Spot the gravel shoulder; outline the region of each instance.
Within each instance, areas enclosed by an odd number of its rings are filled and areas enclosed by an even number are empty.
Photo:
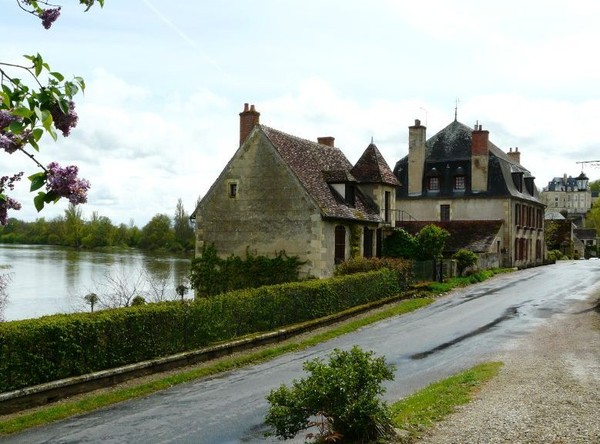
[[[545,444],[600,443],[600,294],[585,301],[580,301],[570,307],[567,313],[555,315],[529,335],[518,340],[499,355],[491,358],[505,363],[498,376],[483,387],[472,402],[459,408],[455,413],[429,431],[425,437],[418,441],[420,444],[481,443]]]

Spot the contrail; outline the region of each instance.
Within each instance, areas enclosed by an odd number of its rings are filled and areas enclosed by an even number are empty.
[[[229,76],[214,59],[204,52],[195,41],[184,32],[176,25],[164,14],[151,4],[149,0],[142,0],[145,5],[165,24],[169,27],[193,48],[198,50],[201,55],[211,64],[218,70],[225,75]]]

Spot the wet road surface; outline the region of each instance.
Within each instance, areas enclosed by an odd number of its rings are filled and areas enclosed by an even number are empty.
[[[433,304],[416,312],[386,320],[301,352],[288,354],[272,361],[227,373],[219,377],[182,385],[141,399],[125,402],[115,406],[1,439],[2,443],[202,443],[208,444],[278,442],[275,438],[265,438],[263,421],[267,408],[265,397],[271,389],[303,376],[302,363],[308,359],[325,356],[334,348],[347,349],[355,345],[374,352],[397,366],[395,380],[387,384],[386,400],[394,401],[435,381],[470,367],[502,349],[511,349],[511,340],[527,333],[553,315],[562,312],[575,300],[579,300],[600,289],[600,260],[561,261],[557,264],[502,275],[443,297]]]

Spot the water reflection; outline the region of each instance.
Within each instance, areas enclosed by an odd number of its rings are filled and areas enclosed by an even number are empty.
[[[48,246],[0,245],[0,266],[10,266],[9,270],[12,278],[7,288],[9,299],[4,315],[5,320],[12,320],[36,317],[48,314],[81,311],[87,308],[83,298],[88,293],[95,292],[106,283],[107,277],[116,277],[127,284],[140,280],[139,294],[151,300],[177,298],[175,287],[186,280],[189,273],[190,259],[144,254],[138,251],[103,252],[74,250]],[[112,291],[105,288],[101,291]]]

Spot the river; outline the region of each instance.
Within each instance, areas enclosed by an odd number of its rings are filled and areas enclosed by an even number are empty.
[[[7,288],[8,302],[1,317],[7,321],[39,317],[44,315],[89,310],[90,306],[85,301],[84,296],[94,292],[100,299],[100,306],[113,305],[119,295],[132,294],[143,296],[147,301],[152,301],[177,298],[175,287],[185,281],[189,273],[190,260],[171,256],[149,254],[134,250],[112,252],[84,251],[51,246],[11,245],[0,245],[0,274],[10,276]],[[185,297],[192,297],[191,290]]]

